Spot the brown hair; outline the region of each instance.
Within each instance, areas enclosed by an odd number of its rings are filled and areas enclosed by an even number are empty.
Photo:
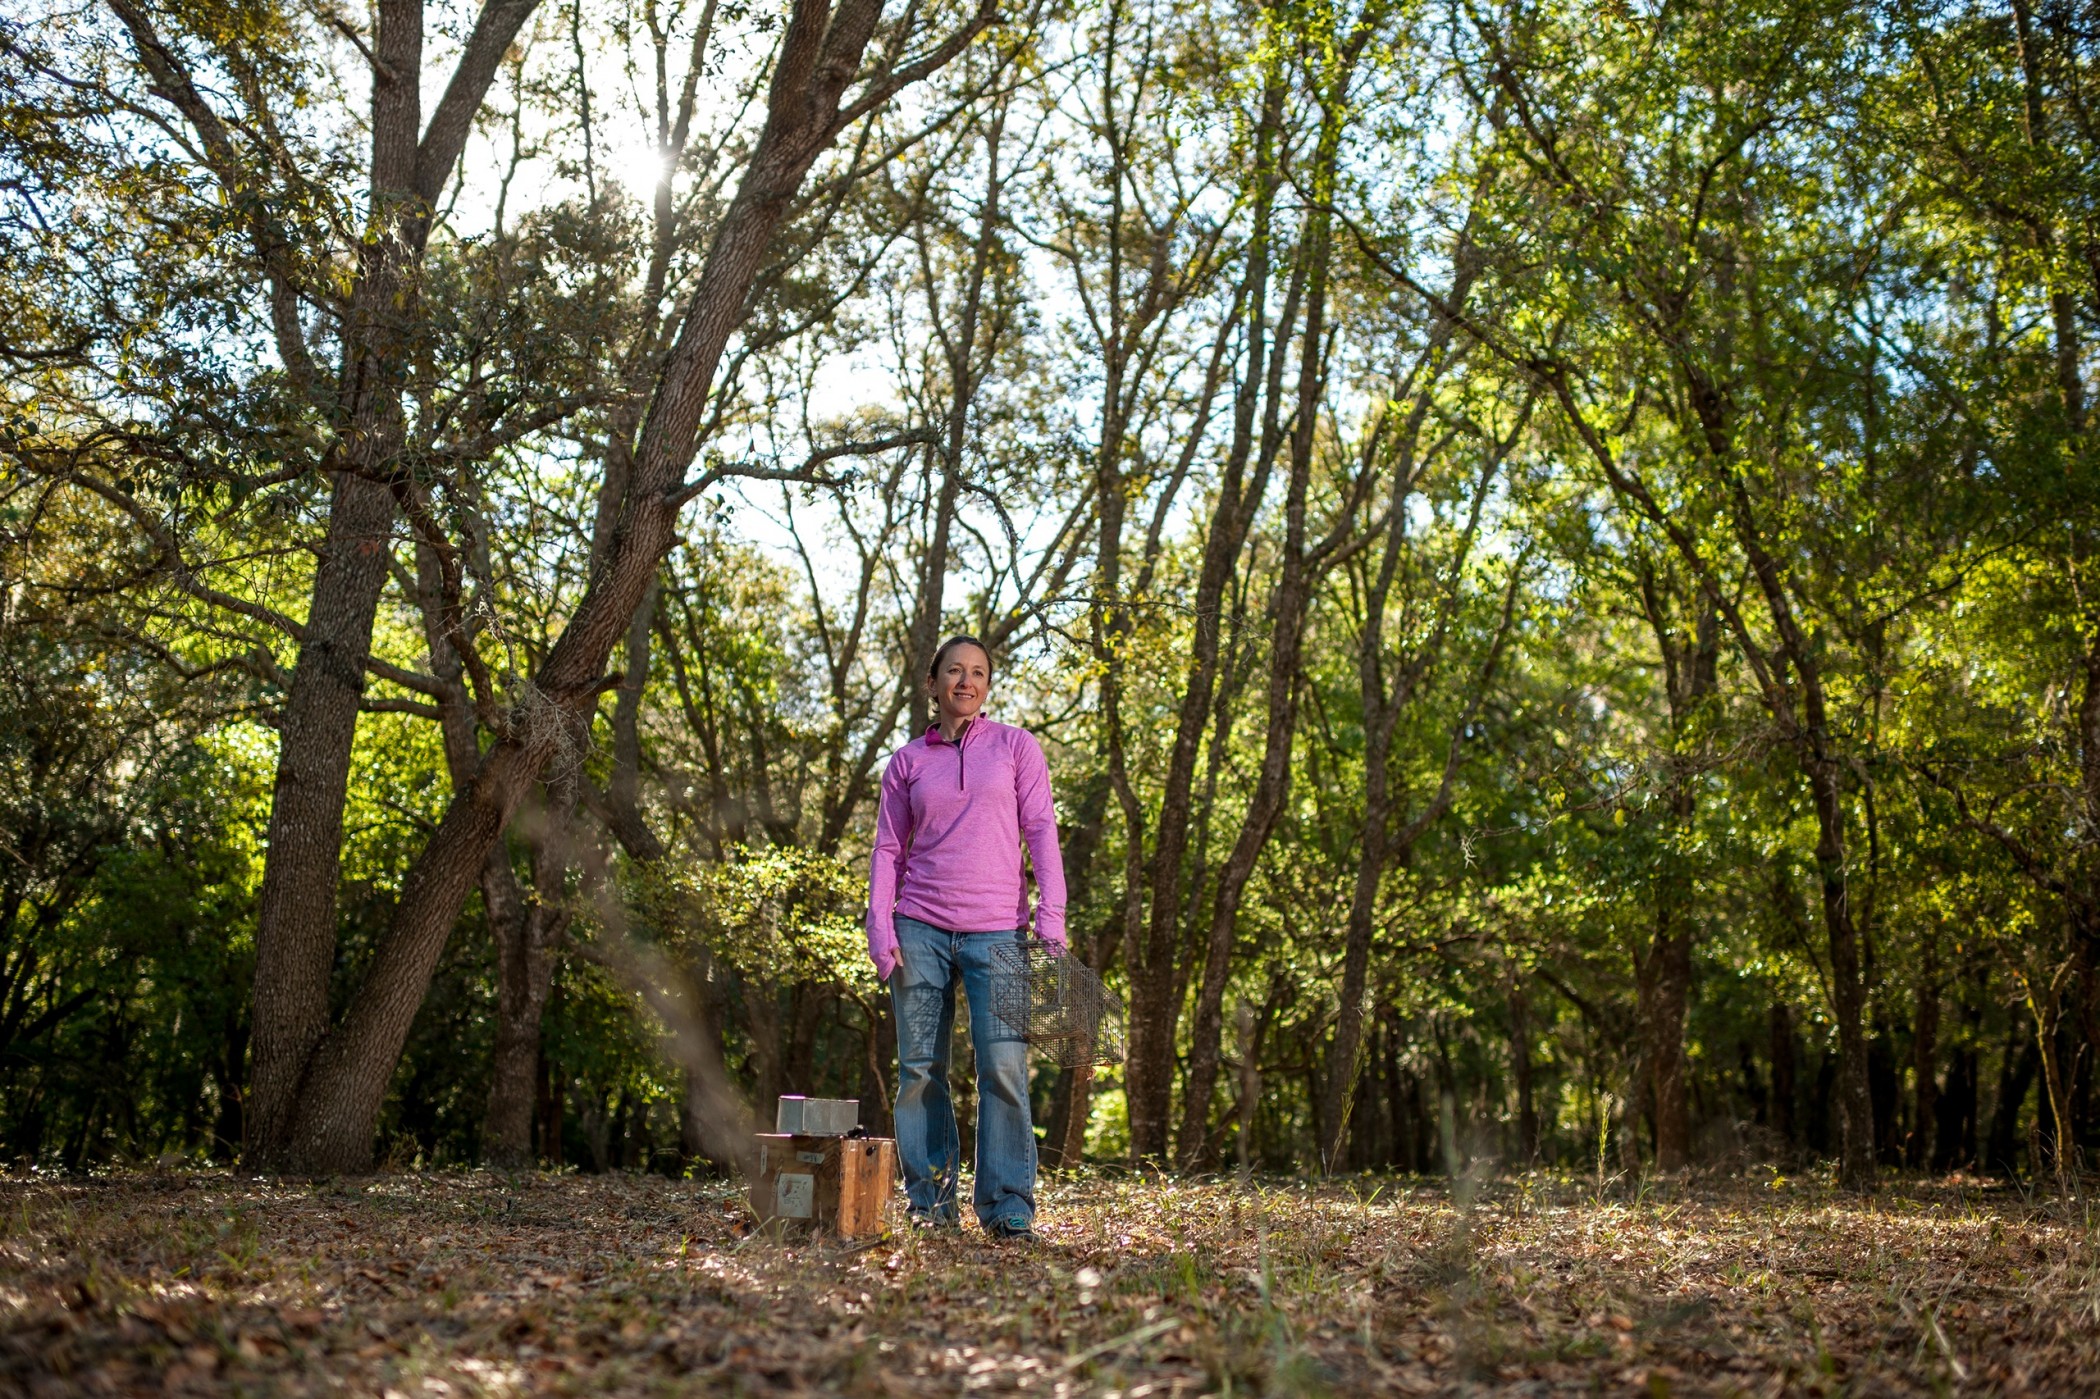
[[[928,671],[928,681],[936,680],[946,656],[951,649],[961,645],[975,646],[986,655],[988,675],[993,668],[989,647],[975,636],[966,634],[959,634],[950,637],[937,648]]]

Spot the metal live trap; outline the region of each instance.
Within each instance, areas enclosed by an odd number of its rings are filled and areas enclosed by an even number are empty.
[[[1064,1068],[1122,1063],[1125,1053],[1125,1015],[1122,1000],[1105,986],[1097,974],[1071,954],[1057,950],[1038,938],[998,943],[992,951],[991,1013],[1007,1030],[1028,1042],[1037,1057]]]

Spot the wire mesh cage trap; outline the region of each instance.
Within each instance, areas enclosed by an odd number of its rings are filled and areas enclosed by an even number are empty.
[[[1120,998],[1106,987],[1095,972],[1070,954],[1056,950],[1039,938],[1000,943],[992,950],[991,1014],[1011,1032],[1028,1042],[1036,1055],[1064,1068],[1123,1062],[1125,1049],[1124,1008]]]

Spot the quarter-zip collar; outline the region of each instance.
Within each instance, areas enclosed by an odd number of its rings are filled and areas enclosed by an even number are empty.
[[[930,746],[946,745],[955,747],[958,755],[958,790],[966,790],[966,757],[965,746],[982,714],[967,719],[955,740],[948,740],[942,734],[938,720],[929,727],[927,738]]]

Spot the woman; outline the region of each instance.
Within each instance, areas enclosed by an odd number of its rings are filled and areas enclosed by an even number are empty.
[[[938,1228],[956,1225],[959,1137],[946,1081],[958,983],[968,996],[978,1098],[974,1207],[980,1224],[994,1238],[1031,1238],[1037,1158],[1030,1112],[1028,1046],[991,1016],[992,953],[998,943],[1025,937],[1030,918],[1020,847],[1025,839],[1039,891],[1032,924],[1038,938],[1063,949],[1065,889],[1046,762],[1033,735],[981,716],[992,673],[989,651],[973,637],[958,635],[938,648],[927,679],[938,722],[891,756],[882,779],[867,926],[870,957],[892,993],[898,1029],[900,1071],[895,1114],[897,1139],[913,1222]]]

